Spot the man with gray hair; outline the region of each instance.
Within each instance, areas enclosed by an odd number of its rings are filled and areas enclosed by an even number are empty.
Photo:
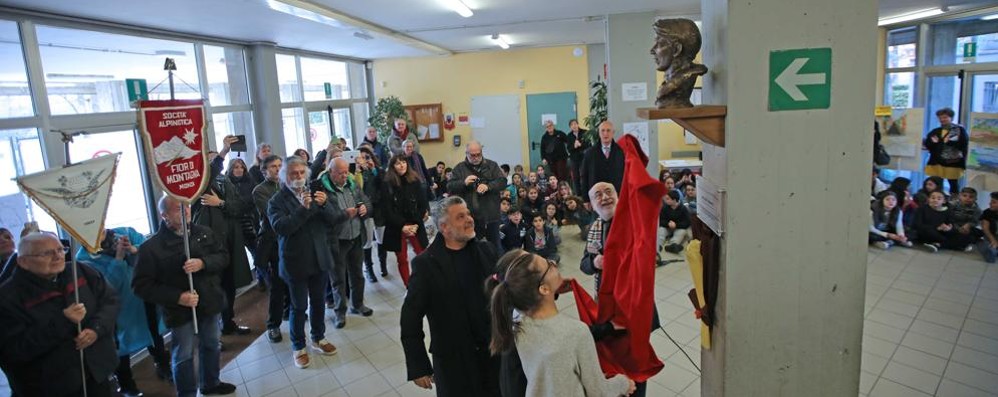
[[[476,225],[476,232],[479,238],[487,240],[495,246],[498,252],[502,251],[499,231],[500,223],[500,192],[506,187],[506,181],[497,163],[483,157],[483,145],[477,141],[470,141],[466,147],[466,160],[456,165],[452,172],[452,176],[447,185],[448,192],[452,195],[462,197],[470,209]]]
[[[305,336],[305,309],[310,308],[308,318],[311,330],[312,349],[323,355],[332,355],[336,353],[336,347],[325,339],[324,304],[324,295],[328,274],[332,269],[332,259],[330,250],[327,246],[328,240],[327,232],[355,209],[337,212],[327,203],[327,194],[320,189],[311,190],[306,182],[309,178],[308,164],[300,157],[292,156],[285,160],[280,176],[282,186],[268,203],[267,214],[273,229],[278,238],[280,275],[287,282],[291,299],[290,328],[294,364],[300,369],[310,366],[310,358],[306,349]]]
[[[361,188],[348,178],[350,174],[348,161],[341,157],[331,159],[329,170],[318,178],[334,211],[348,214],[329,234],[329,244],[333,258],[333,263],[330,279],[334,312],[333,323],[336,328],[344,328],[347,309],[347,283],[349,282],[350,313],[370,317],[374,311],[363,304],[365,285],[362,265],[363,261],[363,246],[366,235],[362,219],[367,215],[367,205],[368,201]]]
[[[401,340],[406,358],[407,378],[421,388],[430,389],[436,382],[438,397],[459,396],[499,396],[499,360],[489,354],[490,328],[486,297],[482,290],[485,280],[494,274],[498,256],[492,244],[476,241],[475,222],[464,200],[456,195],[443,200],[433,213],[434,220],[440,232],[429,247],[412,261],[413,270],[401,311]],[[433,354],[432,366],[424,344],[423,317],[428,320],[431,337],[430,350]]]
[[[58,238],[51,234],[33,233],[22,238],[18,245],[17,267],[9,280],[0,285],[0,354],[0,365],[7,376],[12,394],[20,396],[80,396],[86,392],[91,396],[111,396],[109,378],[118,363],[114,340],[116,319],[119,308],[118,296],[95,269],[79,263],[77,277],[74,281],[72,266],[65,261],[64,247]],[[84,351],[85,371],[81,372],[80,350]],[[74,292],[78,289],[79,303],[74,302]]]

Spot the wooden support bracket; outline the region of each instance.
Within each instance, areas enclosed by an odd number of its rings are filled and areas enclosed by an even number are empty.
[[[726,106],[722,105],[701,105],[688,108],[661,109],[657,108],[637,108],[637,116],[642,119],[651,120],[671,119],[703,141],[716,146],[725,147],[725,130]]]

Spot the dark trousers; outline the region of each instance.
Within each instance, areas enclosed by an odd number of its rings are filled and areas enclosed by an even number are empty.
[[[363,307],[365,284],[363,273],[363,250],[360,237],[350,240],[338,240],[338,248],[330,278],[333,294],[334,312],[340,316],[345,315],[347,309],[348,285],[350,305],[352,309],[359,309]]]
[[[288,288],[286,283],[279,275],[279,263],[278,246],[276,242],[258,246],[256,259],[255,257],[254,263],[257,269],[261,269],[266,275],[266,283],[268,287],[269,298],[268,305],[268,317],[266,323],[267,329],[274,329],[279,328],[283,320],[284,314],[290,305],[290,300],[288,296]]]
[[[115,375],[119,387],[126,389],[137,389],[137,386],[135,382],[131,367],[130,355],[126,354],[126,355],[119,356],[119,361],[118,366],[115,371]]]
[[[147,350],[157,364],[169,366],[169,357],[166,352],[164,340],[159,330],[160,323],[156,304],[145,302],[145,311],[148,328],[153,341],[153,346],[148,347]]]
[[[320,272],[302,279],[294,280],[286,280],[291,298],[290,329],[290,337],[294,351],[306,348],[304,329],[306,319],[305,310],[309,309],[308,319],[310,323],[312,341],[318,341],[324,338],[325,332],[325,321],[323,301],[323,296],[328,277],[327,272]]]
[[[977,240],[974,234],[966,235],[961,234],[954,229],[948,232],[942,232],[932,228],[923,228],[918,231],[919,241],[923,243],[936,243],[940,244],[942,248],[953,250],[962,250]]]
[[[235,325],[233,320],[234,316],[234,303],[236,291],[234,276],[234,266],[230,262],[223,271],[221,279],[221,285],[225,293],[226,300],[224,308],[221,314],[221,320],[224,328],[228,328]]]
[[[567,163],[567,159],[561,159],[551,162],[550,160],[548,163],[548,169],[557,177],[559,181],[566,181],[570,179],[570,177]],[[555,185],[554,189],[558,189]]]
[[[587,197],[588,192],[583,192],[582,182],[580,173],[581,169],[581,158],[577,161],[570,161],[569,165],[571,169],[571,186],[575,195],[580,196]]]
[[[487,347],[482,346],[474,351],[462,352],[453,358],[451,357],[444,358],[436,356],[433,357],[434,381],[438,397],[467,396],[494,397],[500,397],[499,377],[500,369],[500,357],[491,355]],[[471,354],[475,364],[472,368],[460,365],[469,364],[468,360],[461,360],[460,357],[466,354]],[[459,358],[457,362],[447,362],[455,358]]]
[[[481,240],[481,238],[493,244],[496,248],[498,253],[502,254],[503,250],[501,243],[500,232],[500,221],[484,222],[475,221],[476,236]]]
[[[112,397],[111,383],[106,379],[99,381],[95,380],[92,375],[88,374],[86,384],[85,386],[88,397]],[[83,395],[83,389],[68,394],[64,397],[77,397]],[[79,371],[74,375],[80,376]]]
[[[959,185],[959,179],[949,179],[950,193],[951,196],[956,196],[958,195],[960,190]],[[941,190],[941,185],[940,188]]]

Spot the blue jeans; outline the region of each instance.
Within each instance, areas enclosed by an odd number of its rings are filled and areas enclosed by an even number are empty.
[[[982,239],[978,244],[978,249],[982,256],[985,262],[990,263],[996,263],[998,260],[998,249],[991,248],[990,243],[987,239]]]
[[[194,335],[192,322],[171,329],[173,337],[172,348],[172,367],[175,385],[178,397],[195,397],[198,392],[198,380],[202,389],[208,389],[218,385],[220,366],[220,314],[208,316],[198,316],[198,334]],[[199,375],[195,378],[194,358],[195,338],[199,343]]]
[[[304,279],[292,280],[286,280],[289,287],[288,292],[291,298],[290,321],[290,338],[294,350],[300,350],[306,347],[304,334],[305,318],[305,309],[309,308],[308,318],[310,323],[312,341],[318,341],[325,338],[325,316],[324,295],[328,276],[327,272],[320,272]]]

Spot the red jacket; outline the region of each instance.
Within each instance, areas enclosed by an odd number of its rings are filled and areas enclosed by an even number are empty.
[[[648,159],[641,150],[637,138],[625,134],[618,142],[625,155],[624,176],[614,217],[604,250],[602,281],[598,294],[598,304],[576,283],[573,290],[581,320],[588,324],[601,324],[612,320],[629,330],[625,335],[607,337],[597,343],[597,350],[603,372],[608,376],[624,374],[636,382],[643,382],[658,373],[664,367],[650,344],[650,337],[654,296],[655,248],[658,219],[654,216],[660,211],[666,187],[649,176],[645,168]]]

